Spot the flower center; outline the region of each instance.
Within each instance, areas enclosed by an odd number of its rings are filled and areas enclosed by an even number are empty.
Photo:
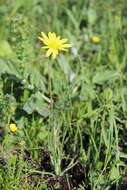
[[[59,50],[60,44],[58,42],[54,41],[53,41],[51,42],[50,42],[48,46],[49,46],[49,48],[57,50],[58,48]]]

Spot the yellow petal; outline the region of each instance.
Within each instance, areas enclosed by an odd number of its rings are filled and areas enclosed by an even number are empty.
[[[51,40],[53,37],[53,35],[50,31],[48,34],[49,39]]]
[[[39,37],[37,38],[42,41],[43,41],[43,38]]]
[[[53,50],[53,53],[52,56],[54,60],[58,54],[58,50]]]
[[[49,41],[48,37],[47,39],[46,39],[39,37],[37,38],[40,39],[44,44],[48,45]]]
[[[68,51],[68,49],[62,48],[59,49],[63,51]]]
[[[54,33],[52,33],[53,38],[57,39],[56,34]]]
[[[44,32],[41,32],[41,34],[44,39],[48,39],[48,38]]]
[[[46,53],[46,57],[48,57],[53,53],[52,49],[48,49]]]
[[[59,37],[58,35],[57,40],[60,40],[60,36]]]
[[[68,39],[64,39],[60,40],[62,43],[64,43],[68,41]]]
[[[43,40],[43,43],[47,45],[48,45],[50,41],[49,40],[48,38],[47,40]]]
[[[43,49],[48,49],[48,46],[42,46],[44,47],[40,47]]]

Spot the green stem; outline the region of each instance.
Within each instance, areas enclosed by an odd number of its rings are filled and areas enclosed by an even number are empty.
[[[52,64],[50,60],[48,62],[48,89],[50,97],[51,108],[53,103],[52,92],[52,75],[51,77],[52,73],[52,65],[50,64]]]

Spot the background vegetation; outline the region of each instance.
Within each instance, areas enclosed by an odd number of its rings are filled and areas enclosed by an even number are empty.
[[[125,0],[33,0],[0,0],[0,189],[3,190],[46,190],[50,189],[67,190],[111,190],[126,189],[127,177],[126,178],[127,166],[127,81],[127,5]],[[46,33],[50,32],[54,32],[64,38],[68,38],[70,43],[74,45],[69,52],[60,54],[57,60],[53,61],[45,57],[45,53],[41,50],[41,46],[38,37],[42,31]],[[8,126],[12,123],[16,124],[18,130],[12,133]],[[99,43],[95,43],[90,39],[95,36],[99,37],[101,41]],[[52,102],[50,98],[50,88],[52,91]]]

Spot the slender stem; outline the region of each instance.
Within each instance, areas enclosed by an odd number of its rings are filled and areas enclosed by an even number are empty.
[[[48,88],[49,92],[51,104],[51,108],[53,103],[52,92],[52,64],[49,58],[48,65],[48,73],[49,71],[48,76],[48,84],[49,90]]]

